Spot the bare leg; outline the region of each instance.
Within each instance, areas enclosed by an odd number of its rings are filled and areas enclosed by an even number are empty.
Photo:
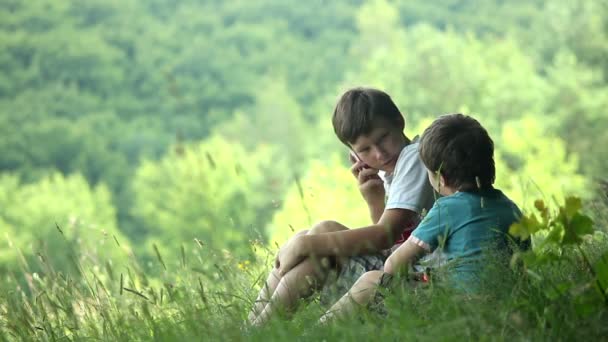
[[[255,303],[253,308],[248,317],[250,323],[262,324],[267,321],[274,309],[275,304],[270,303],[275,301],[286,309],[291,309],[299,299],[309,295],[320,282],[324,280],[328,273],[328,259],[322,260],[312,260],[308,258],[295,267],[282,278],[278,273],[278,271],[275,267],[271,272]],[[295,235],[308,234],[319,234],[348,229],[335,221],[323,221],[314,226],[311,230],[300,232]],[[261,316],[264,312],[263,318],[256,320],[257,316]]]
[[[326,323],[338,317],[344,317],[352,313],[358,306],[366,306],[373,298],[377,291],[378,286],[383,273],[382,271],[370,271],[361,276],[348,292],[325,313],[320,319],[320,323]]]
[[[254,325],[264,325],[275,312],[279,308],[285,310],[290,311],[296,308],[299,299],[309,296],[319,285],[323,283],[328,272],[326,267],[322,266],[323,262],[319,260],[312,260],[309,258],[298,265],[281,278],[274,292],[262,311],[252,323]]]
[[[272,294],[273,294],[281,279],[278,268],[273,268],[270,273],[256,300],[252,309],[248,316],[248,320],[251,324],[255,319],[264,309],[266,305],[270,300]]]
[[[264,285],[260,291],[256,300],[248,316],[249,323],[252,323],[255,319],[263,310],[269,301],[280,281],[281,277],[277,268],[273,267]],[[311,231],[307,230],[304,230],[294,234],[293,238],[300,235],[308,234]]]

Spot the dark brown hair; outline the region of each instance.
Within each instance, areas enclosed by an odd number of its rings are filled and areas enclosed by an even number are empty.
[[[383,119],[398,126],[402,131],[405,125],[404,119],[397,107],[387,93],[373,88],[363,88],[359,87],[348,90],[342,95],[335,108],[332,120],[333,125],[336,136],[347,146],[354,143],[362,135],[370,133],[379,119]]]
[[[461,114],[448,114],[438,118],[424,131],[420,144],[420,157],[427,168],[433,172],[438,172],[444,177],[446,185],[464,191],[469,191],[479,188],[491,187],[495,179],[495,165],[493,157],[494,147],[492,139],[478,121],[471,117]]]

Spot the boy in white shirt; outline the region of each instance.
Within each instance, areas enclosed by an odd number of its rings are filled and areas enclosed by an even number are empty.
[[[419,156],[417,141],[412,141],[403,133],[405,122],[402,115],[388,94],[376,89],[366,88],[355,88],[344,93],[335,108],[332,121],[336,135],[354,154],[351,170],[358,182],[361,193],[369,208],[372,225],[351,229],[335,221],[323,221],[314,226],[311,230],[299,232],[280,249],[275,264],[249,316],[249,322],[254,325],[263,325],[279,307],[285,310],[294,309],[299,299],[308,296],[315,290],[321,290],[323,302],[332,302],[332,294],[344,294],[362,274],[368,271],[381,269],[391,249],[405,241],[420,221],[421,215],[432,207],[434,200],[433,190],[428,181],[426,169]],[[337,274],[336,278],[327,277],[333,272]]]

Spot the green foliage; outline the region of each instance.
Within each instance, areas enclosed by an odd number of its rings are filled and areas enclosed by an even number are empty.
[[[154,337],[163,340],[174,340],[188,337],[195,338],[203,336],[213,339],[236,338],[240,337],[240,329],[233,329],[241,316],[238,310],[244,307],[245,298],[250,280],[248,273],[237,268],[235,260],[202,246],[184,254],[184,263],[177,267],[169,268],[163,282],[154,281],[141,272],[140,266],[133,262],[116,265],[98,263],[102,259],[94,255],[100,251],[85,252],[97,262],[82,264],[82,277],[73,277],[66,275],[51,267],[44,273],[9,274],[0,282],[0,316],[2,320],[0,327],[0,338],[4,340],[34,340],[49,341],[64,338],[79,340],[93,338],[101,340],[146,340]],[[60,258],[71,258],[71,251],[61,248],[54,253]],[[34,270],[37,263],[31,259],[25,267]],[[111,254],[119,247],[114,245],[106,247]],[[78,259],[86,259],[79,253],[86,253],[80,250],[77,255]],[[22,278],[28,280],[21,285]]]
[[[368,2],[358,10],[359,39],[353,43],[350,53],[363,63],[356,64],[348,71],[344,84],[348,86],[364,84],[388,90],[410,122],[445,113],[460,111],[477,116],[491,132],[500,132],[507,122],[533,116],[550,135],[557,135],[567,142],[565,153],[579,156],[582,164],[575,166],[589,176],[601,177],[607,158],[601,156],[604,152],[592,148],[605,139],[597,119],[607,105],[608,89],[596,64],[587,63],[579,48],[554,45],[551,53],[530,50],[531,40],[549,36],[541,28],[555,23],[552,15],[541,10],[545,5],[555,11],[564,10],[565,16],[580,24],[575,31],[586,32],[600,40],[605,34],[597,32],[598,22],[603,22],[597,14],[605,10],[599,3],[577,2],[571,6],[564,6],[527,2],[516,10],[493,1],[471,4],[444,0],[444,5],[398,4],[379,0]],[[488,23],[478,11],[497,11],[506,15]],[[585,15],[594,18],[588,26],[584,20]],[[415,13],[425,13],[425,17],[415,19]],[[400,14],[409,25],[400,25]],[[572,9],[585,8],[581,14]],[[530,32],[524,30],[527,26],[535,28]],[[455,23],[462,21],[462,25],[449,25]],[[578,41],[587,41],[579,36]]]
[[[608,290],[605,286],[608,282],[608,274],[606,268],[608,257],[608,251],[604,250],[594,263],[591,259],[585,249],[593,251],[590,247],[583,248],[590,243],[589,237],[594,233],[593,222],[590,217],[581,212],[582,203],[579,197],[567,197],[564,202],[557,207],[555,211],[541,200],[535,201],[535,211],[528,214],[519,223],[515,223],[510,229],[510,234],[523,239],[529,239],[536,236],[534,250],[515,255],[516,259],[521,258],[528,273],[545,288],[545,294],[549,300],[562,300],[566,299],[575,303],[577,310],[587,315],[605,309],[608,305]],[[540,269],[548,264],[554,267],[565,262],[580,263],[582,269],[586,270],[585,274],[576,278],[555,282],[549,274],[542,274]],[[604,233],[598,231],[597,234],[606,240]],[[570,253],[578,253],[573,257],[566,257]]]
[[[496,186],[506,192],[513,201],[525,209],[532,208],[535,198],[543,198],[548,201],[562,202],[567,195],[575,195],[589,197],[590,193],[586,190],[590,183],[578,172],[579,164],[577,156],[573,154],[568,155],[565,143],[558,137],[549,133],[547,128],[542,126],[542,122],[532,117],[525,117],[519,120],[509,122],[503,125],[500,135],[493,135],[495,140],[497,172],[496,177]]]
[[[7,175],[0,176],[0,205],[3,209],[0,219],[3,233],[2,252],[0,268],[6,271],[22,271],[23,265],[40,256],[54,269],[65,272],[77,271],[78,263],[87,260],[99,264],[107,262],[118,262],[124,259],[126,254],[118,248],[108,249],[108,246],[115,246],[118,242],[128,252],[129,241],[117,230],[115,212],[108,189],[102,183],[92,188],[81,175],[77,174],[65,177],[60,174],[56,173],[31,184],[21,184],[17,176]],[[78,260],[57,251],[71,250],[82,259]],[[40,272],[41,268],[27,271]]]
[[[394,97],[399,107],[409,120],[415,121],[427,116],[459,111],[476,114],[493,130],[505,120],[519,117],[524,113],[542,113],[546,83],[535,70],[529,58],[523,54],[516,41],[509,39],[488,43],[471,35],[463,36],[451,31],[444,32],[427,25],[421,24],[410,28],[396,27],[387,28],[381,39],[374,39],[378,34],[376,26],[360,26],[361,38],[354,47],[355,56],[365,61],[352,71],[347,80],[348,85],[367,84],[383,88]],[[362,17],[370,17],[372,13],[364,13]]]
[[[35,181],[50,171],[58,170],[63,173],[80,172],[93,184],[102,181],[110,186],[117,208],[120,225],[129,235],[137,236],[143,229],[129,215],[134,194],[127,191],[131,177],[141,158],[159,158],[171,144],[207,138],[222,122],[231,121],[233,113],[260,114],[271,105],[271,92],[266,92],[266,99],[258,100],[265,86],[259,79],[283,78],[280,88],[287,94],[293,120],[279,120],[304,125],[314,117],[312,106],[320,94],[335,87],[347,62],[343,52],[353,36],[354,30],[350,18],[356,7],[351,4],[314,2],[310,4],[269,0],[254,2],[142,1],[90,0],[85,4],[72,0],[53,1],[43,0],[32,4],[6,0],[0,7],[0,133],[5,138],[0,144],[0,168],[21,174],[27,181]],[[290,144],[289,153],[296,151],[297,141],[281,132],[271,142],[278,144]],[[249,108],[254,104],[259,107],[252,113]]]
[[[605,177],[608,155],[604,110],[608,104],[607,7],[604,1],[450,1],[424,2],[371,0],[302,2],[277,0],[245,1],[139,0],[7,0],[0,2],[0,137],[0,206],[0,269],[25,275],[5,286],[16,296],[0,301],[0,339],[102,338],[124,340],[208,338],[243,339],[237,325],[247,304],[228,296],[250,297],[252,279],[243,280],[243,271],[261,266],[241,260],[251,253],[250,239],[280,241],[321,219],[334,219],[354,228],[369,223],[367,210],[346,167],[343,147],[334,136],[329,118],[338,94],[347,87],[361,84],[381,87],[391,94],[406,116],[408,136],[417,134],[438,114],[460,111],[476,116],[495,139],[498,185],[522,207],[542,215],[522,221],[533,230],[537,248],[528,261],[528,282],[513,292],[512,298],[487,305],[422,297],[407,299],[400,314],[410,326],[378,326],[379,320],[348,322],[343,330],[303,328],[316,321],[317,313],[299,318],[290,327],[279,321],[267,330],[249,332],[251,339],[283,338],[294,335],[355,340],[362,334],[402,338],[403,330],[425,332],[421,339],[442,339],[441,329],[458,332],[455,338],[478,339],[497,334],[500,339],[568,338],[605,330],[593,322],[607,318],[594,302],[607,286],[608,260],[605,249],[605,233],[588,234],[590,222],[568,195],[591,198],[592,181]],[[161,276],[148,278],[137,264],[117,272],[131,239],[141,259],[162,269]],[[62,278],[60,274],[89,264],[98,278]],[[566,203],[542,214],[532,203],[535,198],[542,198],[546,207]],[[420,317],[442,317],[443,324],[425,325]],[[25,283],[34,297],[23,297],[15,287]],[[229,249],[219,255],[199,254],[200,250]],[[233,273],[216,269],[226,258]],[[593,213],[596,227],[603,228],[600,213]],[[6,325],[8,308],[19,308]],[[205,292],[216,283],[217,296]],[[160,305],[170,297],[171,305]]]
[[[132,214],[146,229],[146,235],[139,237],[140,241],[147,239],[158,241],[160,246],[167,248],[175,255],[182,243],[191,243],[196,238],[213,248],[226,249],[239,255],[246,255],[249,251],[248,243],[251,239],[263,237],[264,233],[262,224],[273,207],[272,200],[278,196],[281,189],[266,176],[275,167],[280,166],[280,160],[275,164],[269,159],[273,152],[270,147],[261,147],[254,153],[247,152],[239,145],[219,136],[216,136],[197,144],[188,144],[178,145],[159,161],[144,161],[137,171],[133,180],[133,190],[136,196]]]
[[[599,76],[565,52],[557,53],[542,67],[538,66],[533,56],[524,49],[517,35],[506,35],[498,39],[487,36],[460,33],[460,29],[438,28],[422,23],[400,26],[398,6],[386,1],[376,0],[363,5],[357,14],[360,37],[350,52],[363,62],[352,68],[346,79],[346,85],[367,84],[385,89],[391,94],[406,117],[409,126],[419,126],[418,133],[425,127],[416,124],[436,115],[459,111],[475,115],[489,131],[495,141],[497,168],[497,185],[523,207],[532,207],[532,199],[540,197],[560,201],[568,194],[589,197],[589,175],[601,173],[604,158],[598,158],[592,146],[605,135],[592,131],[601,106],[605,107],[608,90],[599,80]],[[468,5],[447,1],[446,5],[462,9],[466,17]],[[489,2],[483,2],[482,10],[494,7]],[[468,19],[477,20],[469,15]]]
[[[270,78],[260,81],[260,88],[256,91],[254,104],[247,108],[237,111],[232,119],[218,126],[216,131],[230,139],[238,140],[248,151],[253,151],[261,145],[275,145],[277,155],[271,159],[287,159],[292,168],[291,172],[302,172],[307,165],[306,161],[310,150],[316,150],[317,146],[309,140],[314,130],[304,119],[302,109],[290,93],[283,78]],[[279,176],[278,171],[275,176]]]
[[[555,246],[559,248],[569,245],[580,245],[583,241],[583,237],[593,233],[593,222],[591,218],[581,213],[582,203],[580,198],[574,197],[567,197],[564,204],[558,208],[557,214],[552,214],[550,208],[541,200],[535,200],[535,208],[539,217],[535,214],[531,214],[524,217],[522,222],[514,224],[510,230],[513,235],[524,239],[528,239],[533,235],[540,231],[547,231],[547,237],[543,239],[541,244],[535,247],[541,248],[545,245]]]
[[[367,207],[358,190],[356,180],[350,173],[344,162],[347,158],[346,151],[342,159],[339,155],[334,155],[327,161],[316,160],[312,162],[306,175],[301,179],[297,179],[288,190],[284,201],[279,211],[276,212],[268,228],[268,233],[272,245],[277,244],[281,245],[296,232],[305,229],[310,229],[313,224],[323,220],[335,220],[351,228],[356,228],[369,225],[371,221]]]
[[[411,124],[437,114],[461,110],[479,116],[492,132],[499,132],[513,120],[532,116],[545,127],[542,134],[553,132],[566,142],[564,158],[581,161],[575,167],[588,176],[601,177],[607,159],[596,145],[602,145],[604,125],[597,123],[608,99],[605,83],[605,7],[600,1],[564,3],[518,1],[508,4],[492,0],[469,3],[447,0],[436,3],[373,1],[299,3],[271,0],[257,2],[96,0],[86,2],[41,0],[34,3],[6,1],[0,5],[0,98],[1,168],[18,174],[26,181],[35,181],[54,171],[83,174],[91,184],[104,183],[111,189],[121,229],[135,237],[146,229],[130,216],[134,195],[129,182],[141,158],[159,159],[172,144],[203,139],[216,132],[238,139],[251,151],[262,141],[277,145],[277,156],[287,155],[295,172],[305,173],[309,157],[324,159],[341,148],[326,125],[340,87],[363,84],[380,86],[392,93]],[[545,183],[553,176],[534,174],[534,182]],[[503,153],[507,165],[516,160]],[[523,164],[508,172],[527,169]],[[583,184],[576,177],[571,186]],[[499,151],[509,143],[497,144]]]
[[[194,340],[198,339],[264,341],[298,337],[305,340],[358,341],[364,336],[372,336],[384,340],[412,339],[426,341],[461,339],[533,340],[554,339],[601,339],[608,331],[605,324],[606,308],[586,314],[570,301],[547,298],[547,287],[529,278],[519,278],[515,272],[488,273],[490,292],[471,297],[437,285],[397,291],[386,297],[388,316],[379,316],[361,309],[357,316],[325,325],[316,322],[324,309],[314,302],[302,305],[302,310],[288,321],[278,316],[266,326],[255,330],[242,324],[255,294],[250,284],[260,278],[259,274],[239,266],[234,259],[203,246],[184,253],[186,262],[177,266],[168,266],[162,282],[151,282],[136,264],[128,264],[121,268],[92,265],[84,269],[85,277],[75,279],[52,272],[31,275],[27,284],[22,287],[14,287],[15,277],[9,277],[3,283],[8,291],[0,291],[0,338],[7,340],[32,340],[49,341],[61,339],[79,340],[92,338],[105,341],[162,340]],[[562,280],[584,276],[580,269],[559,265],[558,278]]]
[[[604,170],[608,167],[607,156],[604,149],[597,149],[596,146],[602,146],[608,142],[608,136],[603,133],[603,124],[598,124],[604,116],[605,109],[608,104],[608,88],[602,78],[602,74],[596,69],[583,64],[579,58],[569,51],[561,50],[556,56],[553,63],[547,67],[547,76],[552,85],[550,92],[551,101],[547,103],[547,112],[552,114],[549,127],[556,127],[556,132],[563,140],[568,142],[567,151],[576,153],[580,158],[581,169],[586,174],[597,178],[604,177]]]

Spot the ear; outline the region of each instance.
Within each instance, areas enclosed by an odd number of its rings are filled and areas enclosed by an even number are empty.
[[[444,177],[440,172],[439,174],[439,184],[441,187],[445,187],[447,182],[446,181]]]

